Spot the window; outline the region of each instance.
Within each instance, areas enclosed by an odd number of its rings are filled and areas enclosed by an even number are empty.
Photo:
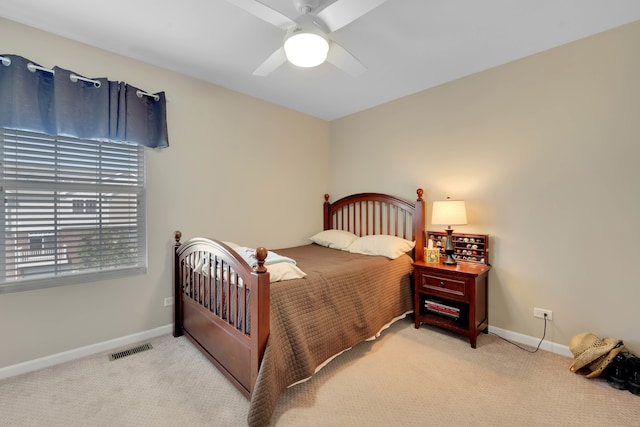
[[[40,233],[35,234],[29,233],[29,246],[30,250],[51,250],[55,249],[55,234],[51,233],[44,234]]]
[[[97,209],[97,200],[87,200],[77,199],[73,201],[73,213],[95,213]]]
[[[0,129],[0,187],[4,201],[1,216],[3,228],[0,232],[0,292],[24,290],[146,272],[144,153],[142,146],[107,142],[99,142],[4,129]]]

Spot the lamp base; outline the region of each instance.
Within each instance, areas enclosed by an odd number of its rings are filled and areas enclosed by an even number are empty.
[[[449,226],[445,231],[447,232],[445,248],[445,252],[447,256],[443,263],[443,264],[448,265],[457,265],[456,261],[452,256],[454,252],[454,247],[452,235],[453,230]]]
[[[448,265],[457,265],[457,261],[451,256],[453,255],[447,254],[447,258],[443,261],[443,264]]]

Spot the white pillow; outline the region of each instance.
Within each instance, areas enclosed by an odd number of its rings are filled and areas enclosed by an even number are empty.
[[[335,249],[346,250],[348,246],[359,238],[355,234],[344,230],[327,230],[319,232],[308,239],[319,245]]]
[[[295,265],[288,262],[281,262],[272,264],[265,265],[270,274],[270,283],[300,278],[307,276],[300,268]]]
[[[391,259],[395,259],[408,252],[414,248],[415,242],[409,241],[396,236],[384,235],[368,235],[360,238],[354,241],[348,248],[348,252],[369,255],[374,255],[385,256]]]

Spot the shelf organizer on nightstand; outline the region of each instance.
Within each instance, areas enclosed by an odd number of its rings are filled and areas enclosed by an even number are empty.
[[[476,234],[471,234],[453,233],[452,236],[454,251],[453,258],[459,261],[463,261],[482,264],[489,264],[489,242],[488,235]],[[436,247],[440,250],[440,257],[446,256],[444,240],[446,236],[446,232],[427,231],[426,234],[427,239],[431,239]]]
[[[487,332],[488,324],[488,273],[491,267],[485,264],[459,261],[456,265],[451,266],[440,263],[426,263],[422,261],[413,262],[414,270],[414,309],[415,329],[419,328],[421,323],[435,325],[467,337],[470,342],[472,348],[476,348],[477,338],[480,332]]]

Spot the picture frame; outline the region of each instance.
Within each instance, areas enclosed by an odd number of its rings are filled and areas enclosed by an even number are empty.
[[[440,251],[438,248],[434,248],[430,249],[426,248],[428,249],[425,249],[425,262],[428,263],[439,263],[440,259]]]

